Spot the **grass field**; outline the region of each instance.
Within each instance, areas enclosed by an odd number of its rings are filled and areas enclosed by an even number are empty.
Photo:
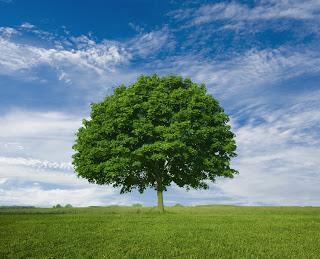
[[[223,206],[198,206],[194,207],[176,207],[166,208],[167,212],[162,215],[153,208],[109,207],[56,209],[0,209],[0,258],[7,258],[320,258],[320,208],[312,207],[245,207]]]

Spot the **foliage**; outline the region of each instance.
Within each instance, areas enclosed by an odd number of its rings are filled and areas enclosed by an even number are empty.
[[[58,204],[56,205],[54,205],[53,208],[62,208],[62,205]]]
[[[173,182],[181,187],[190,188],[208,188],[207,180],[214,181],[216,177],[231,177],[238,172],[230,167],[230,159],[236,155],[235,151],[236,147],[234,136],[228,123],[229,119],[216,99],[207,93],[205,85],[198,85],[190,80],[177,76],[160,77],[154,76],[142,76],[133,84],[127,87],[123,85],[116,88],[113,95],[105,97],[102,102],[92,104],[90,119],[83,121],[83,126],[78,130],[74,147],[73,164],[78,176],[86,178],[90,182],[98,184],[110,184],[121,189],[121,193],[128,192],[137,187],[141,194],[148,186],[162,193]]]
[[[65,208],[71,208],[74,207],[70,204],[67,204],[66,203]]]
[[[0,209],[0,258],[150,258],[319,258],[320,250],[320,226],[319,221],[320,207],[254,207],[212,206],[184,207],[167,207],[167,213],[161,215],[156,209],[148,207],[139,208],[139,214],[136,208],[126,207],[74,208],[65,210],[43,209]]]

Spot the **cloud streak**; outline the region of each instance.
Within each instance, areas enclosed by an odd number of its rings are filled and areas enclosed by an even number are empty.
[[[45,160],[34,159],[30,158],[16,157],[0,157],[0,164],[15,165],[21,166],[19,165],[37,168],[53,169],[68,170],[73,170],[73,167],[71,163],[66,163],[64,162],[60,163],[56,162],[52,162]]]
[[[120,47],[110,42],[87,47],[87,49],[73,50],[47,48],[37,47],[26,44],[15,43],[7,39],[2,38],[0,41],[0,49],[3,54],[0,59],[0,64],[2,69],[2,73],[12,74],[20,70],[30,70],[36,66],[45,65],[49,65],[58,70],[62,70],[67,68],[71,69],[72,66],[84,70],[89,69],[99,75],[103,74],[106,71],[112,71],[116,65],[125,63],[128,58],[128,54]]]
[[[45,66],[51,67],[57,74],[58,79],[68,84],[72,83],[83,84],[81,81],[88,81],[92,80],[99,85],[109,82],[119,74],[119,71],[128,65],[130,61],[150,56],[154,56],[165,46],[172,48],[174,47],[174,42],[167,27],[153,32],[141,33],[135,37],[125,42],[121,42],[104,40],[98,43],[89,37],[84,35],[77,37],[70,36],[60,39],[51,34],[41,31],[34,26],[28,23],[24,23],[17,29],[9,27],[0,27],[0,50],[2,54],[0,58],[0,73],[4,75],[10,75],[14,76],[18,73],[30,73],[37,68]],[[45,39],[44,43],[48,45],[52,40],[56,45],[45,47],[36,45],[9,37],[14,34],[23,34],[23,30],[29,30],[38,36],[41,34]],[[128,76],[128,72],[122,72],[123,77]],[[80,80],[78,79],[80,74]]]
[[[320,4],[318,0],[298,1],[284,1],[286,0],[277,1],[271,0],[273,1],[259,1],[259,3],[253,7],[235,2],[229,2],[231,3],[224,2],[202,5],[198,8],[184,9],[177,10],[171,13],[174,19],[181,21],[187,21],[187,27],[196,26],[217,21],[222,21],[226,20],[233,22],[239,26],[243,26],[244,24],[249,22],[264,21],[279,19],[311,20],[318,20],[318,15],[320,8]]]
[[[256,101],[266,96],[259,96],[259,92],[266,90],[270,92],[270,88],[280,88],[284,85],[286,81],[304,76],[317,75],[320,71],[320,53],[314,50],[303,50],[288,48],[281,48],[277,49],[269,49],[261,50],[251,49],[241,55],[237,54],[231,58],[217,60],[205,58],[200,55],[180,56],[170,57],[162,63],[162,61],[150,67],[161,74],[175,73],[190,77],[200,83],[204,83],[209,87],[209,91],[225,101],[238,99],[233,105],[243,104],[248,101],[252,103],[252,99],[248,98],[254,96]],[[238,97],[246,94],[246,98],[239,100]]]

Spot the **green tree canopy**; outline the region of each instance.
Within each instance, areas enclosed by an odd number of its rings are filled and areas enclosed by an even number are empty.
[[[162,77],[154,76],[140,76],[136,82],[128,87],[121,85],[115,89],[113,95],[107,96],[102,102],[91,104],[92,112],[89,120],[83,120],[83,126],[78,130],[74,147],[73,164],[78,176],[85,178],[90,182],[102,185],[109,184],[121,188],[121,193],[129,192],[136,187],[141,193],[148,187],[154,188],[158,194],[158,205],[163,211],[163,199],[162,194],[173,182],[180,187],[191,188],[208,188],[207,180],[214,181],[216,177],[231,177],[238,172],[230,167],[230,159],[236,156],[235,136],[228,124],[229,119],[216,99],[211,95],[207,94],[205,85],[200,85],[179,76],[169,76]]]

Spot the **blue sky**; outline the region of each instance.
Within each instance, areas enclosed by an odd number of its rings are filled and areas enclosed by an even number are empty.
[[[155,204],[156,197],[154,190],[148,190],[142,195],[136,192],[120,195],[118,190],[108,186],[96,186],[76,177],[70,164],[75,131],[80,127],[82,118],[87,118],[90,111],[89,104],[100,100],[120,83],[130,84],[141,74],[178,74],[206,84],[209,90],[220,102],[230,116],[233,129],[237,136],[238,154],[232,165],[241,172],[233,179],[220,179],[207,190],[201,191],[192,190],[188,192],[173,185],[165,195],[165,204],[170,205],[177,203],[189,204],[282,205],[320,205],[320,82],[320,0],[220,1],[80,1],[44,1],[0,0],[0,205],[21,205],[50,206],[57,203],[70,203],[77,206],[142,203],[146,205]]]

